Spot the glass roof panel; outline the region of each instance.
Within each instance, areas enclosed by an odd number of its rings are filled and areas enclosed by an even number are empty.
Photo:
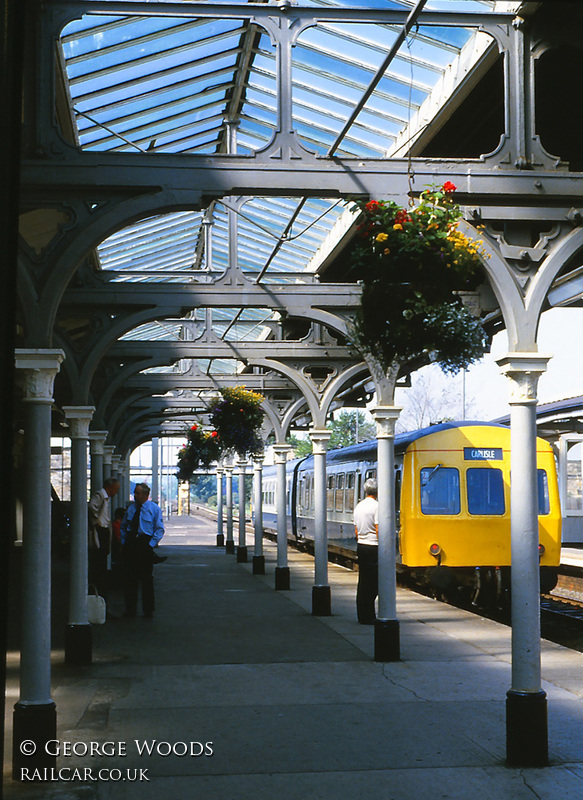
[[[247,155],[268,145],[278,125],[276,52],[266,32],[242,19],[210,19],[185,16],[111,15],[89,13],[65,26],[60,41],[81,148],[132,153],[143,151],[208,154],[226,152],[224,117],[238,116],[238,154]],[[307,149],[325,155],[378,71],[400,27],[393,25],[323,23],[303,31],[292,51],[292,93],[294,126]],[[407,38],[338,146],[337,155],[385,159],[406,139],[409,124],[464,49],[472,44],[475,30],[419,25]],[[111,280],[174,281],[209,280],[228,266],[228,211],[219,201],[213,207],[212,261],[207,270],[201,212],[168,214],[140,221],[106,240],[97,250],[100,265]],[[315,256],[347,206],[334,200],[264,197],[247,201],[238,216],[239,236],[238,267],[255,276],[267,269],[261,280],[297,280],[298,273],[314,267]],[[466,12],[495,10],[496,4],[487,0],[430,0],[424,8]],[[349,6],[409,10],[416,4],[412,0],[354,0]],[[307,0],[306,5],[347,6],[346,1]],[[514,10],[518,3],[497,4],[500,11]]]

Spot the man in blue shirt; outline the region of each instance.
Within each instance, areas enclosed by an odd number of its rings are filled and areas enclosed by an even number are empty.
[[[120,527],[122,551],[124,594],[126,609],[124,617],[136,617],[139,584],[142,588],[142,606],[145,618],[153,618],[154,606],[153,566],[155,559],[154,549],[165,534],[161,509],[157,504],[149,499],[150,488],[144,482],[136,485],[134,493],[134,501],[128,508]]]

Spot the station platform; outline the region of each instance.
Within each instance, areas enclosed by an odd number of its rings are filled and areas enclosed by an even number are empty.
[[[521,769],[505,767],[505,697],[510,684],[510,628],[401,589],[398,595],[402,661],[384,664],[373,662],[373,627],[358,625],[355,615],[356,572],[331,564],[332,617],[311,616],[312,558],[303,553],[290,552],[291,590],[274,591],[275,546],[265,542],[266,576],[252,576],[251,564],[241,564],[216,545],[215,525],[206,518],[183,517],[170,520],[161,549],[169,560],[155,567],[156,609],[154,619],[118,617],[94,628],[94,664],[81,668],[65,667],[62,650],[54,649],[53,695],[58,711],[58,736],[62,748],[97,742],[98,754],[59,757],[57,769],[90,769],[93,779],[19,784],[10,780],[5,766],[5,798],[56,800],[262,800],[354,800],[359,797],[393,800],[569,800],[583,795],[583,654],[543,642],[544,687],[549,699],[549,768]],[[18,695],[16,655],[9,659],[8,724]],[[122,615],[121,591],[111,591],[110,611]]]

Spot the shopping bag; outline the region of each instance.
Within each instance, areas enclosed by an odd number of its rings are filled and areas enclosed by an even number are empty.
[[[104,624],[106,619],[106,600],[98,594],[95,586],[90,586],[88,595],[87,596],[87,609],[88,621],[93,624]]]

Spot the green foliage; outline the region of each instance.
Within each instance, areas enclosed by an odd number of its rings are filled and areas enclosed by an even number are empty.
[[[341,411],[340,415],[326,426],[332,433],[329,443],[328,449],[335,449],[374,439],[376,435],[376,429],[374,423],[367,422],[364,414],[360,411],[346,412],[348,411]]]
[[[217,431],[205,431],[198,425],[194,424],[187,432],[187,441],[183,448],[178,452],[178,470],[177,477],[179,481],[185,481],[190,479],[194,471],[199,468],[208,468],[213,461],[217,461],[221,454],[221,448]]]
[[[475,242],[456,229],[462,211],[450,197],[456,186],[447,181],[440,189],[430,189],[422,193],[417,207],[406,210],[391,201],[356,202],[364,216],[351,252],[351,270],[363,283],[361,306],[355,322],[355,344],[366,353],[374,354],[387,369],[393,362],[405,362],[425,354],[432,357],[444,370],[455,373],[481,357],[485,351],[486,339],[480,320],[472,316],[463,304],[459,293],[474,290],[482,280],[481,241]]]
[[[263,419],[263,412],[260,406],[264,399],[261,394],[248,390],[242,387],[220,389],[221,397],[214,400],[210,403],[211,415],[211,421],[217,432],[223,451],[235,451],[243,458],[250,454],[260,454],[263,450],[263,443],[259,434]]]
[[[308,439],[301,439],[291,433],[285,441],[292,446],[294,451],[294,458],[303,458],[312,454],[312,442]]]

